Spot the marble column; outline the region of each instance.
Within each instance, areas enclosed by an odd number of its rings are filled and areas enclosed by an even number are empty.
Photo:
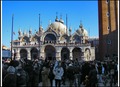
[[[40,59],[45,60],[45,53],[44,52],[40,52]]]
[[[70,48],[69,46],[70,53],[70,57],[69,55],[71,61],[72,59],[73,61],[73,57],[72,50],[74,48]]]
[[[81,48],[81,60],[86,61],[85,59],[85,55],[84,48]]]
[[[73,60],[73,56],[71,51],[70,54],[70,60]]]
[[[12,56],[11,54],[12,60],[14,60],[14,53],[15,53],[13,49],[12,50]]]
[[[45,55],[44,48],[42,46],[40,49],[40,59],[45,60]]]
[[[31,55],[30,50],[27,50],[28,53],[27,54],[28,60],[31,60]]]
[[[57,61],[61,60],[60,53],[61,52],[56,52],[56,60],[59,60]]]
[[[15,60],[19,60],[20,58],[20,52],[18,51],[16,51],[16,56]]]
[[[56,47],[56,60],[59,60],[57,61],[61,60],[61,51],[60,53],[61,48],[60,47]]]

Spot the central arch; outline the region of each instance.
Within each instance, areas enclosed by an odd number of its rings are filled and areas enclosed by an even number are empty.
[[[27,58],[27,50],[25,49],[21,49],[20,52],[20,58],[28,59]]]
[[[45,48],[45,58],[48,60],[55,60],[56,58],[55,59],[56,55],[56,51],[54,47],[50,45],[47,45]]]
[[[32,48],[31,51],[31,59],[33,59],[33,60],[37,58],[38,58],[38,52],[37,48]]]
[[[61,53],[61,60],[65,60],[70,58],[69,55],[70,57],[70,52],[68,48],[62,48]]]
[[[51,34],[47,34],[44,39],[46,41],[56,41],[56,39],[55,35]]]
[[[77,59],[80,60],[81,58],[81,49],[77,47],[76,47],[72,50],[73,60]]]

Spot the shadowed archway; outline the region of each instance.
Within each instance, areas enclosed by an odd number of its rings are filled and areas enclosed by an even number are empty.
[[[20,52],[20,58],[28,59],[27,58],[27,50],[25,49],[21,49]]]
[[[48,60],[55,60],[56,58],[55,59],[56,55],[56,50],[53,46],[49,45],[48,44],[45,48],[45,58]]]
[[[72,54],[73,56],[73,60],[77,59],[80,60],[81,58],[81,49],[77,47],[73,49]]]
[[[31,51],[31,59],[33,59],[33,60],[37,58],[38,58],[38,52],[37,48],[32,48]]]
[[[70,58],[69,55],[70,57],[70,52],[68,48],[62,48],[61,53],[61,60],[65,60]]]

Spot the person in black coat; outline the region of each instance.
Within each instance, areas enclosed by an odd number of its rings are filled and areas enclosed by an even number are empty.
[[[90,66],[88,62],[85,62],[82,67],[81,73],[82,73],[81,79],[81,83],[84,82],[85,78],[85,76],[89,74],[90,70]]]
[[[32,83],[33,71],[32,61],[31,60],[27,60],[26,64],[24,68],[24,69],[26,72],[27,74],[28,72],[29,80],[27,83],[27,86],[31,87],[32,85]]]
[[[75,77],[74,74],[75,76],[74,70],[74,66],[73,68],[72,64],[69,64],[67,71],[67,78],[69,79],[70,87],[72,87],[74,82]]]
[[[17,77],[17,87],[23,86],[23,87],[27,86],[27,82],[29,81],[29,77],[26,71],[20,66],[18,66],[16,71]]]
[[[9,66],[7,70],[7,73],[3,80],[3,87],[16,87],[16,81],[17,81],[15,72],[15,68],[13,66]]]
[[[98,70],[99,82],[102,82],[102,66],[100,62],[98,62],[98,67],[97,68]]]
[[[66,66],[65,61],[62,61],[61,65],[64,71],[64,73],[62,79],[62,84],[65,85],[66,75]]]
[[[95,68],[95,65],[91,65],[91,69],[88,76],[89,80],[89,87],[96,87],[97,81],[98,83],[97,78],[97,72]]]
[[[39,82],[39,76],[40,68],[38,62],[39,61],[35,61],[33,64],[33,75],[32,82],[32,86],[38,86]]]
[[[53,73],[53,66],[54,65],[50,64],[50,71],[48,77],[50,79],[50,83],[51,87],[53,86],[53,80],[55,76]]]

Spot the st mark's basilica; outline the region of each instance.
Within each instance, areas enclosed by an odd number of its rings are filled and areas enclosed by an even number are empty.
[[[49,24],[45,32],[41,25],[38,30],[34,35],[31,28],[29,31],[30,32],[22,32],[19,28],[18,35],[18,39],[13,41],[12,44],[12,53],[14,54],[12,58],[14,57],[17,61],[18,60],[21,58],[26,58],[30,60],[33,60],[37,58],[45,60],[45,59],[50,60],[67,60],[65,59],[75,60],[76,58],[80,61],[91,61],[95,59],[95,47],[91,47],[91,45],[88,40],[89,40],[88,33],[87,31],[82,24],[79,25],[77,30],[72,34],[71,33],[72,29],[70,28],[68,29],[61,17],[60,19],[60,21],[56,15],[56,17],[55,22]]]

